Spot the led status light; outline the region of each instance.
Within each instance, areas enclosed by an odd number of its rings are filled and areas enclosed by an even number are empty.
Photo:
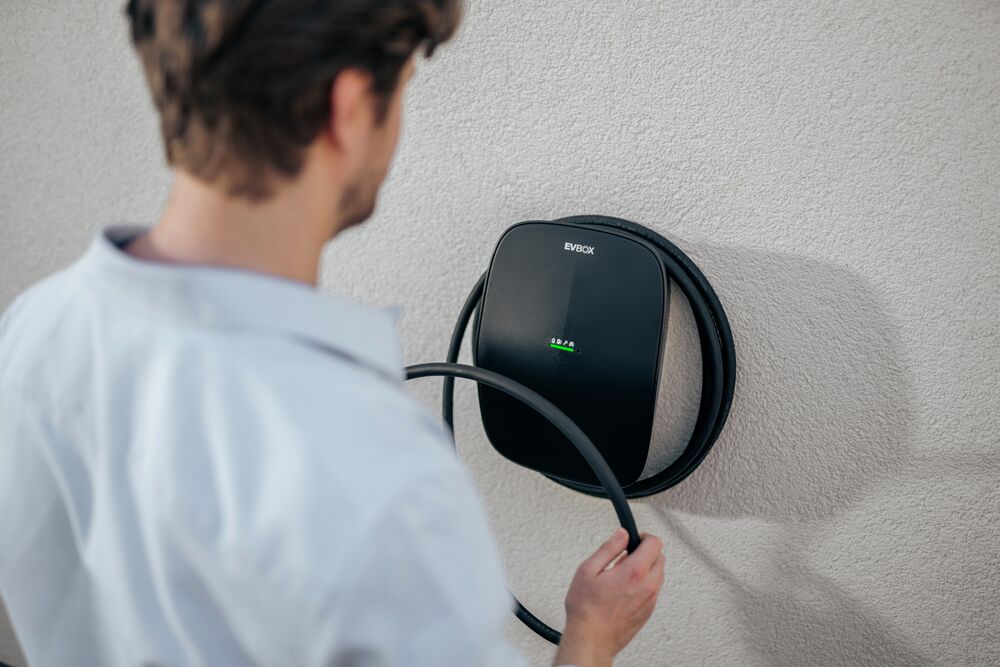
[[[550,348],[556,349],[569,352],[575,352],[575,341],[568,340],[564,340],[560,338],[552,338],[549,345]]]

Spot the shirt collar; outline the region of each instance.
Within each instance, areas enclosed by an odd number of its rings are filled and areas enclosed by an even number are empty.
[[[393,380],[401,381],[404,377],[398,327],[400,308],[372,308],[341,297],[323,293],[307,284],[254,271],[221,267],[168,264],[136,259],[123,251],[119,246],[147,229],[140,227],[111,227],[98,234],[80,263],[81,270],[98,280],[105,288],[131,297],[137,306],[151,309],[160,315],[202,326],[276,334],[301,340],[349,358]]]

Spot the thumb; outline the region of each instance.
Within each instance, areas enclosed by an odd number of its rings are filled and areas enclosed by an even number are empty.
[[[604,570],[626,548],[628,540],[628,533],[624,528],[618,527],[607,541],[600,546],[595,553],[583,562],[580,569],[589,573],[595,575]]]

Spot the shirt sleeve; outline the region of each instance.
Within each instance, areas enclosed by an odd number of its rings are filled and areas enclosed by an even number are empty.
[[[346,573],[347,585],[325,607],[310,662],[314,667],[348,666],[369,667],[396,665],[439,667],[455,666],[514,667],[526,665],[524,658],[505,640],[503,632],[512,604],[482,504],[464,470],[457,466],[422,477],[400,493],[379,515],[363,544],[358,544]]]

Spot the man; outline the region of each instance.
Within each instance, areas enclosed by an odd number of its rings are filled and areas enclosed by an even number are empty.
[[[0,586],[29,661],[33,665],[517,665],[524,661],[503,639],[502,628],[511,603],[480,502],[437,422],[403,392],[400,348],[393,316],[316,291],[320,251],[339,231],[368,219],[397,143],[403,95],[419,48],[429,55],[456,27],[459,11],[456,0],[131,0],[126,11],[158,112],[168,161],[177,171],[172,193],[157,225],[150,230],[112,228],[99,235],[82,259],[17,298],[0,323]],[[662,543],[650,535],[627,557],[624,531],[618,531],[578,569],[566,599],[567,625],[555,664],[607,666],[651,616],[663,577]]]

